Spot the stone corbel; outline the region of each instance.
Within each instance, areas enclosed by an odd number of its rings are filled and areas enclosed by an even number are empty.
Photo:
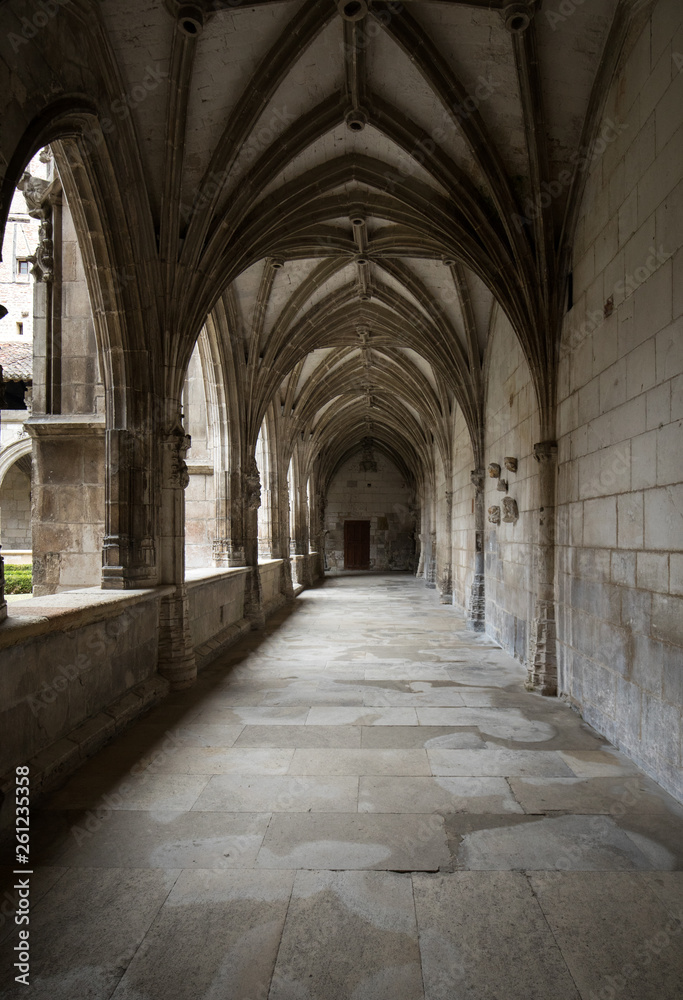
[[[470,482],[474,487],[476,492],[479,493],[483,492],[485,487],[485,475],[484,471],[479,469],[480,470],[472,470],[470,474]]]
[[[519,517],[518,506],[516,501],[510,497],[505,497],[502,501],[503,515],[502,520],[507,523],[516,523]]]
[[[186,489],[189,484],[190,478],[185,458],[191,445],[191,436],[185,433],[183,426],[178,421],[166,438],[171,450],[171,462],[169,472],[169,485],[174,488]]]
[[[256,460],[253,456],[249,461],[246,470],[243,474],[244,495],[247,509],[252,510],[258,510],[261,506],[261,487],[260,476]]]
[[[534,459],[540,463],[545,463],[557,460],[557,453],[558,449],[557,442],[552,440],[539,442],[534,444],[533,449]]]

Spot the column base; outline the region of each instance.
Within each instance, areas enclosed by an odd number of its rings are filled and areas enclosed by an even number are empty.
[[[177,588],[174,593],[161,599],[159,626],[159,649],[157,669],[160,675],[168,680],[172,690],[181,690],[191,687],[197,679],[197,669],[189,623],[189,610],[186,590],[184,586]]]
[[[280,592],[288,603],[294,599],[294,592],[290,560],[286,557],[282,562],[280,577]]]
[[[240,546],[236,546],[230,541],[226,539],[215,539],[212,545],[212,555],[213,563],[216,568],[226,568],[243,567],[246,563],[245,552],[244,548]]]
[[[265,625],[265,612],[263,606],[263,601],[259,569],[256,565],[255,567],[251,567],[245,583],[244,608],[244,617],[249,623],[251,630],[257,630],[262,629]]]
[[[471,586],[470,599],[469,607],[467,617],[467,625],[471,630],[482,633],[485,629],[485,582],[483,574],[477,574]]]
[[[556,622],[554,616],[554,603],[538,602],[535,609],[536,613],[530,623],[527,666],[528,672],[525,689],[547,696],[557,696]]]

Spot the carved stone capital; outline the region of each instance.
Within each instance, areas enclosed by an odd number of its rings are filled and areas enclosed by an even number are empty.
[[[49,204],[45,209],[45,215],[42,219],[39,229],[39,242],[35,252],[29,259],[33,266],[31,272],[36,280],[51,283],[54,279],[54,256],[53,229],[51,220],[47,215],[51,210]]]
[[[557,462],[558,445],[556,441],[543,441],[534,444],[533,448],[535,460],[540,463]]]
[[[472,470],[470,474],[470,483],[474,486],[477,493],[483,492],[485,487],[485,480],[486,476],[485,471],[481,469]]]
[[[260,476],[256,460],[253,456],[249,461],[246,469],[243,473],[243,488],[246,506],[250,510],[257,510],[261,505],[261,487]]]
[[[184,489],[188,486],[190,478],[185,458],[191,444],[191,436],[186,434],[182,425],[178,422],[167,436],[166,441],[170,451],[170,465],[168,475],[168,484],[173,488]]]

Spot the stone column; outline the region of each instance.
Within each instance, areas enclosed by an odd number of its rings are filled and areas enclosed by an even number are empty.
[[[190,480],[185,460],[191,441],[178,419],[171,430],[163,437],[162,450],[161,520],[160,529],[160,583],[174,585],[174,592],[162,598],[160,607],[158,672],[170,681],[172,690],[180,690],[190,687],[196,680],[197,671],[190,627],[188,599],[185,584],[185,540],[184,536],[185,490]]]
[[[525,686],[528,690],[551,696],[557,695],[557,663],[554,573],[555,564],[555,519],[557,452],[557,443],[553,441],[543,441],[534,445],[534,458],[539,464],[539,505],[536,538],[533,547],[534,609],[530,624],[528,644],[528,676]]]
[[[447,554],[446,560],[442,569],[440,587],[441,592],[440,601],[443,604],[452,604],[453,600],[452,546],[452,527],[453,491],[445,491],[446,509],[446,526],[444,542],[445,550]]]
[[[298,582],[303,586],[310,586],[312,581],[309,570],[309,516],[307,488],[299,483],[294,491],[295,513],[294,522],[295,526],[294,553],[297,558],[297,565],[298,569],[297,574]]]
[[[216,567],[240,567],[246,565],[244,541],[244,522],[242,477],[241,470],[231,472],[222,471],[217,481],[216,512],[216,533],[213,545],[213,562]]]
[[[474,577],[471,585],[470,598],[467,616],[468,627],[480,632],[485,630],[485,565],[484,542],[485,516],[485,471],[481,469],[471,471],[471,482],[475,489],[474,506],[475,549],[474,556]]]
[[[102,553],[101,585],[103,589],[125,590],[154,586],[160,581],[157,563],[155,490],[159,482],[158,461],[150,433],[119,428],[108,428],[105,434],[105,529]],[[145,429],[150,422],[142,420],[140,426]]]
[[[245,564],[250,570],[245,583],[244,616],[250,623],[252,629],[262,628],[265,624],[261,583],[258,562],[258,512],[261,502],[261,488],[259,471],[254,455],[246,462],[246,470],[242,474],[243,521],[245,528],[244,542]]]
[[[437,536],[436,531],[430,531],[428,536],[429,540],[429,549],[425,559],[425,567],[426,587],[430,589],[436,589],[436,578],[437,574],[436,555],[436,544]]]
[[[279,592],[287,603],[294,597],[289,549],[288,502],[286,484],[286,473],[283,477],[282,463],[276,454],[270,467],[270,487],[268,494],[270,511],[271,558],[281,560],[279,584]],[[283,490],[283,481],[285,485]]]
[[[43,596],[81,587],[96,586],[100,583],[102,542],[105,530],[105,431],[104,416],[67,414],[29,417],[24,426],[33,440],[32,493],[33,594]]]

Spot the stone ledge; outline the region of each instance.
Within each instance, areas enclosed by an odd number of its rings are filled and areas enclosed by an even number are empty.
[[[29,599],[25,602],[12,602],[8,607],[11,613],[0,627],[0,650],[16,645],[33,638],[55,632],[64,633],[84,626],[115,617],[123,610],[150,600],[156,600],[175,591],[173,587],[166,586],[139,590],[115,591],[95,589],[78,590]]]
[[[249,571],[249,567],[243,567],[224,567],[211,568],[213,567],[200,568],[186,571],[185,586],[187,590],[233,576],[246,575]]]
[[[168,694],[169,688],[168,681],[156,674],[147,680],[135,686],[96,715],[78,726],[65,736],[44,748],[28,761],[31,783],[31,803],[45,794],[54,790],[66,780],[77,767],[94,754],[114,736],[125,729],[140,715]],[[0,813],[0,829],[13,824],[14,816],[12,806],[14,802],[15,774],[14,768],[0,781],[0,789],[7,804]]]

